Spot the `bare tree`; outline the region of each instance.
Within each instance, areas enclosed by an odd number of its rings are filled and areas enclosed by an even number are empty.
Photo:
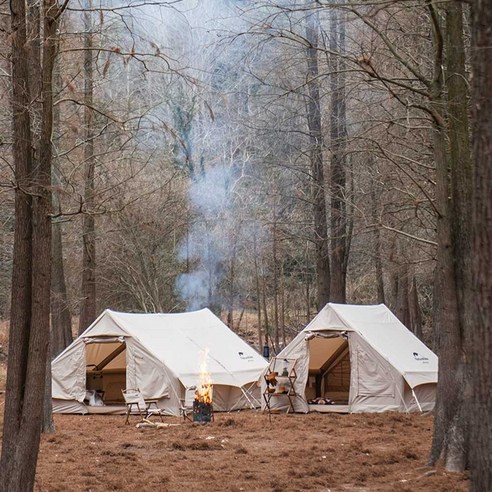
[[[330,191],[331,212],[330,217],[330,256],[331,268],[330,301],[341,303],[346,303],[346,280],[350,240],[350,234],[347,213],[346,158],[347,131],[346,126],[346,106],[345,73],[346,67],[345,58],[345,39],[346,19],[343,11],[332,8],[330,15],[329,53],[331,102],[330,109],[330,148],[331,152]]]
[[[318,52],[319,46],[319,15],[316,11],[306,16],[306,38],[308,45],[306,49],[307,59],[307,89],[308,93],[307,110],[307,119],[311,146],[310,155],[313,197],[312,195],[314,227],[314,242],[316,250],[317,301],[319,310],[330,300],[330,260],[328,240],[328,230],[326,209],[324,163],[323,156],[323,135],[321,125],[321,100],[319,84]]]
[[[94,181],[95,177],[94,134],[93,89],[93,41],[91,8],[92,2],[88,0],[87,10],[84,14],[84,116],[84,159],[85,163],[84,190],[85,212],[83,217],[82,236],[83,245],[82,258],[82,270],[81,303],[79,321],[79,335],[96,319],[97,314],[96,297],[96,240],[94,210]]]

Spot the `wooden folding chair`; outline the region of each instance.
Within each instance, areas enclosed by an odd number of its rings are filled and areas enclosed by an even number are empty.
[[[129,416],[134,410],[139,413],[142,421],[150,418],[155,415],[159,415],[161,422],[163,421],[162,416],[162,409],[158,407],[158,399],[144,399],[144,398],[139,389],[127,389],[122,391],[123,396],[127,407],[125,424],[129,424]]]

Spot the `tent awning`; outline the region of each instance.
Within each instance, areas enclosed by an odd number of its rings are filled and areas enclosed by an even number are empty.
[[[438,371],[421,371],[417,372],[406,372],[402,374],[404,378],[411,388],[414,388],[419,385],[437,383],[438,381]]]

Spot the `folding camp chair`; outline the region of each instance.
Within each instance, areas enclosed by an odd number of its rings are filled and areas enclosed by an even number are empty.
[[[196,386],[193,386],[185,388],[184,398],[180,400],[180,415],[185,419],[192,421],[192,418],[188,417],[193,413],[193,403],[195,396]]]
[[[127,408],[125,424],[129,424],[129,417],[134,409],[139,413],[142,421],[150,418],[154,415],[159,415],[162,423],[162,409],[157,406],[158,399],[144,399],[144,398],[139,389],[125,389],[127,390],[122,390],[122,392]]]

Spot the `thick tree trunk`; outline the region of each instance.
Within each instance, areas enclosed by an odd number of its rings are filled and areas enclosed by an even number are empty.
[[[81,304],[79,322],[79,335],[96,319],[97,314],[96,297],[96,244],[95,221],[93,213],[94,205],[94,186],[95,168],[94,145],[94,116],[92,108],[93,104],[93,41],[91,12],[89,10],[84,13],[84,25],[85,29],[84,44],[84,78],[85,82],[84,97],[84,118],[85,138],[84,149],[85,171],[85,190],[84,194],[85,206],[85,212],[83,216],[82,236],[83,244],[82,271]],[[89,0],[89,8],[92,2]]]
[[[462,201],[467,194],[466,189],[469,185],[465,178],[468,171],[464,170],[462,176],[456,168],[461,165],[467,168],[466,148],[459,149],[456,142],[450,142],[449,156],[446,151],[446,138],[463,140],[463,127],[458,127],[455,118],[463,118],[457,98],[461,98],[466,110],[466,85],[456,85],[456,78],[465,76],[464,65],[460,67],[463,60],[459,61],[463,54],[455,52],[463,49],[462,38],[462,23],[456,16],[462,17],[454,8],[455,4],[446,4],[446,36],[443,37],[435,5],[429,4],[430,12],[434,20],[434,44],[435,48],[434,77],[431,88],[431,103],[435,113],[434,150],[437,171],[436,206],[439,214],[437,231],[438,253],[434,290],[434,327],[439,359],[439,380],[437,388],[436,415],[430,461],[433,465],[439,458],[443,458],[448,471],[462,471],[466,465],[467,455],[466,427],[467,419],[464,403],[467,397],[464,349],[463,322],[466,317],[462,303],[466,281],[459,270],[466,265],[467,248],[458,237],[461,227],[464,237],[470,236],[462,221],[467,212],[467,204]],[[447,80],[449,87],[448,101],[443,100],[444,84],[442,72],[444,47],[447,52],[446,62]],[[465,114],[463,123],[467,126]],[[447,115],[447,129],[444,122]],[[461,184],[456,181],[465,179]]]
[[[439,128],[441,155],[436,161],[438,168],[438,189],[437,204],[441,212],[441,227],[438,231],[439,256],[437,273],[442,277],[436,279],[436,297],[442,301],[441,310],[436,311],[438,317],[435,321],[439,339],[440,372],[435,430],[431,458],[431,463],[443,456],[448,471],[463,471],[467,463],[469,445],[465,402],[470,398],[468,382],[466,376],[466,359],[464,354],[466,346],[465,327],[470,326],[471,284],[470,251],[470,221],[471,167],[467,97],[468,93],[465,69],[465,55],[463,37],[462,7],[457,1],[446,4],[446,34],[443,40],[446,52],[447,118],[447,136],[449,140],[449,155],[445,154],[444,129]],[[445,103],[435,91],[433,101],[441,106]],[[435,73],[442,69],[438,66]],[[447,301],[442,298],[449,295]]]
[[[346,190],[346,111],[344,62],[343,58],[345,49],[345,27],[343,19],[339,19],[339,13],[335,7],[331,11],[330,34],[330,77],[331,95],[330,130],[331,163],[330,182],[331,199],[330,232],[330,265],[331,269],[330,286],[330,300],[334,302],[346,303],[346,270],[348,250],[347,243]]]
[[[50,332],[51,269],[52,239],[51,212],[51,181],[52,149],[53,115],[53,71],[56,57],[57,17],[56,0],[44,0],[43,5],[44,32],[42,78],[42,117],[41,132],[39,142],[39,166],[34,176],[36,181],[37,189],[33,202],[33,319],[39,323],[39,333],[43,332],[48,339],[39,341],[47,345],[42,358],[39,356],[45,367],[42,425],[42,432],[54,432],[54,424],[52,414],[50,348],[49,350]]]
[[[462,405],[461,392],[463,388],[462,341],[459,326],[458,300],[454,272],[454,262],[451,238],[449,191],[449,178],[444,139],[442,130],[436,129],[435,134],[434,153],[436,157],[437,173],[437,184],[436,201],[439,211],[437,231],[438,248],[434,284],[434,320],[433,324],[435,341],[439,358],[439,376],[435,416],[434,434],[429,463],[434,465],[442,456],[445,460],[448,455],[453,458],[460,454],[459,446],[455,446],[456,440],[454,436],[455,423],[460,416],[460,410]]]
[[[49,311],[51,256],[50,189],[51,165],[52,99],[52,71],[55,54],[54,47],[56,28],[56,6],[49,0],[43,2],[44,30],[42,80],[42,114],[39,147],[39,159],[36,169],[32,168],[32,153],[33,141],[28,110],[31,102],[29,86],[29,59],[27,50],[25,1],[12,0],[11,5],[12,39],[12,85],[14,156],[16,178],[18,186],[16,197],[16,218],[9,354],[2,454],[0,465],[0,491],[5,492],[27,491],[33,488],[43,415],[49,333]]]
[[[454,268],[457,290],[459,318],[458,327],[463,345],[458,368],[466,374],[467,368],[467,359],[464,355],[467,343],[466,326],[472,326],[473,311],[472,306],[473,299],[471,269],[471,216],[472,168],[470,141],[470,128],[468,114],[468,84],[465,66],[465,56],[462,3],[458,2],[450,2],[445,5],[446,17],[446,73],[448,124],[449,156],[452,206],[452,225],[451,229],[454,257]],[[459,391],[460,408],[451,428],[451,440],[454,449],[446,454],[446,470],[462,472],[467,465],[469,445],[468,438],[468,413],[465,403],[471,398],[469,380],[465,378]]]
[[[18,446],[21,429],[21,418],[24,406],[24,387],[27,375],[31,318],[32,238],[31,197],[28,193],[32,169],[31,136],[29,108],[31,100],[29,86],[29,61],[27,49],[26,20],[26,6],[24,0],[12,0],[10,4],[11,11],[12,73],[12,117],[13,153],[15,168],[16,191],[15,196],[15,224],[12,281],[12,296],[10,317],[8,366],[0,470],[0,492],[6,492],[20,490],[31,490],[33,481],[36,457],[31,455],[31,461],[24,465],[33,470],[24,476],[26,480],[21,482],[15,468],[19,466],[17,462]],[[33,440],[33,446],[37,449],[41,425]]]
[[[492,399],[492,201],[492,29],[492,6],[490,2],[481,2],[477,0],[473,3],[472,38],[472,67],[473,71],[472,108],[474,124],[473,131],[473,154],[475,166],[473,194],[473,252],[472,257],[475,317],[474,322],[467,326],[471,366],[470,383],[472,387],[469,415],[470,421],[470,447],[471,491],[476,492],[492,490]]]
[[[29,78],[32,101],[31,106],[31,124],[34,154],[33,159],[34,196],[33,201],[33,214],[37,211],[38,198],[42,195],[45,189],[38,181],[46,181],[41,167],[46,163],[41,161],[47,157],[43,145],[51,145],[51,132],[46,142],[46,136],[43,132],[43,125],[52,123],[46,121],[45,110],[52,111],[52,106],[47,108],[44,100],[46,88],[44,84],[42,59],[45,54],[49,56],[46,50],[47,46],[43,46],[43,52],[41,46],[41,5],[38,1],[28,0],[27,27],[30,52],[29,57]],[[45,384],[44,406],[42,432],[52,432],[54,428],[51,400],[51,384]],[[51,381],[51,365],[46,365],[46,382]],[[33,257],[33,276],[35,275],[34,270],[37,266]],[[33,221],[34,228],[39,222]]]
[[[326,211],[325,186],[323,154],[323,143],[320,99],[318,53],[319,27],[319,18],[318,13],[310,13],[306,20],[306,38],[310,45],[307,49],[307,87],[308,91],[307,108],[307,121],[311,147],[309,155],[311,168],[313,213],[314,223],[314,235],[317,287],[317,301],[319,310],[330,300],[330,269],[327,216]]]

